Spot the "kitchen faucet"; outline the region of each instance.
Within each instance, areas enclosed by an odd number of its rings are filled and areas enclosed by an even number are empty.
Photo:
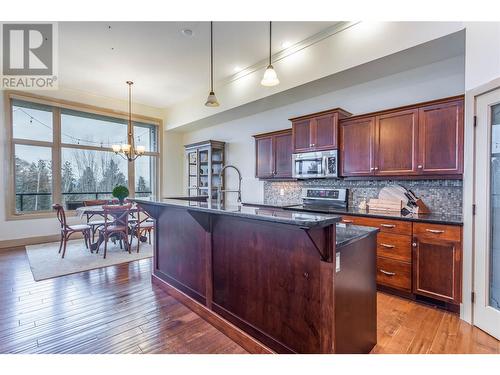
[[[219,184],[217,188],[217,204],[220,205],[222,204],[222,193],[233,192],[238,194],[237,202],[241,204],[241,184],[242,178],[241,173],[238,168],[233,165],[226,165],[221,168],[220,175]],[[224,173],[224,171],[228,168],[233,168],[238,174],[238,178],[239,180],[238,185],[238,190],[222,190],[222,184]]]

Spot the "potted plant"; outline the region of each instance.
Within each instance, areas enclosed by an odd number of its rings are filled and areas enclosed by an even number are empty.
[[[113,197],[117,198],[119,201],[120,205],[123,205],[124,203],[125,197],[126,199],[129,195],[129,191],[128,188],[122,185],[119,185],[115,187],[112,192]]]

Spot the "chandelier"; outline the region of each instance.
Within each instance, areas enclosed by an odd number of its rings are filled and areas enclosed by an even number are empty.
[[[132,122],[131,105],[131,88],[134,82],[130,81],[126,81],[129,87],[129,107],[128,122],[127,139],[127,143],[119,145],[118,144],[112,145],[112,149],[115,154],[119,155],[130,162],[145,154],[145,146],[139,145],[134,148],[133,126]]]

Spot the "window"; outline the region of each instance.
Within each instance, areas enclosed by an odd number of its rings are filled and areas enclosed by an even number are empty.
[[[104,110],[99,113],[75,109],[74,102],[66,107],[62,104],[53,105],[41,104],[23,98],[14,95],[9,97],[11,108],[11,140],[13,157],[12,164],[14,178],[11,184],[15,197],[11,197],[13,214],[37,213],[50,211],[52,203],[61,202],[68,210],[83,205],[84,200],[110,199],[113,188],[118,185],[128,186],[131,196],[154,198],[157,194],[158,172],[158,129],[159,121],[133,123],[135,144],[145,146],[147,153],[130,163],[110,150],[112,144],[127,143],[127,119],[118,115],[106,115]]]

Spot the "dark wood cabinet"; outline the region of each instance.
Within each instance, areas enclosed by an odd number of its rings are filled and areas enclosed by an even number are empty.
[[[463,113],[463,99],[427,106],[419,109],[419,142],[418,165],[419,172],[425,174],[435,174],[439,175],[450,174],[454,175],[463,173],[463,134],[464,130]]]
[[[347,120],[342,123],[340,131],[340,146],[341,174],[344,176],[369,176],[373,175],[374,169],[375,146],[374,142],[375,136],[375,121],[373,117],[359,119]]]
[[[255,140],[256,160],[256,177],[262,179],[287,179],[292,178],[292,129],[286,129],[286,130],[257,135],[254,136]]]
[[[398,220],[346,215],[342,217],[342,223],[347,224],[375,227],[380,229],[377,238],[377,284],[380,289],[415,299],[421,296],[435,300],[436,304],[442,305],[442,301],[446,303],[445,307],[452,311],[458,311],[462,298],[462,226],[423,223]]]
[[[273,176],[273,136],[265,136],[261,138],[256,138],[256,177],[261,178],[269,178]]]
[[[461,269],[462,259],[461,231],[459,227],[453,227],[441,225],[419,224],[414,224],[413,251],[413,293],[456,304],[461,303]]]
[[[278,178],[292,178],[292,135],[290,130],[289,130],[281,134],[274,135],[274,172],[274,176]]]
[[[354,117],[340,121],[341,175],[345,177],[366,177],[371,176],[406,177],[425,176],[447,178],[445,177],[458,178],[463,172],[463,97],[456,97],[413,106],[379,112],[368,115]]]
[[[412,175],[417,174],[417,151],[418,129],[418,110],[407,110],[376,116],[375,122],[376,126],[375,145],[376,158],[374,169],[375,175],[388,175],[392,176],[399,175]]]
[[[341,109],[337,108],[332,110],[317,113],[290,119],[292,122],[292,127],[293,153],[330,150],[338,148],[338,120],[349,117],[351,114]]]
[[[293,151],[297,153],[298,152],[304,152],[309,151],[312,146],[311,135],[312,130],[311,129],[311,120],[307,119],[306,120],[298,121],[292,123],[293,141]]]

